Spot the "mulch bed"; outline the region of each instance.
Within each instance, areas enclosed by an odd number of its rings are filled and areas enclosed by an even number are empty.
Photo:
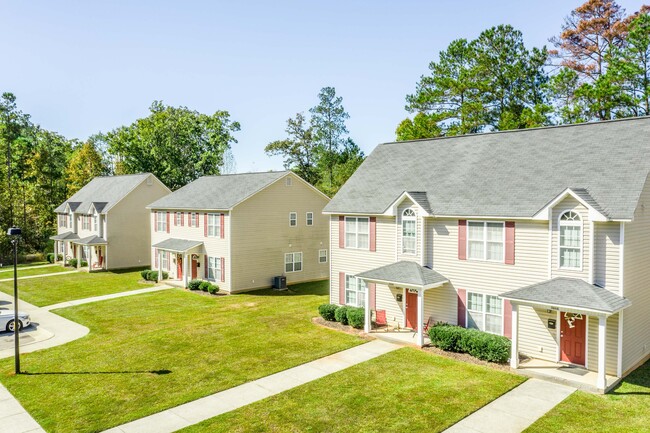
[[[344,332],[348,334],[355,335],[365,339],[370,340],[374,339],[373,337],[367,334],[361,329],[356,329],[351,326],[347,325],[343,325],[338,322],[328,321],[319,316],[312,318],[312,323],[321,326],[339,331]]]
[[[228,293],[220,291],[214,294],[200,290],[194,290],[184,289],[185,291],[205,296],[214,297],[228,296]]]

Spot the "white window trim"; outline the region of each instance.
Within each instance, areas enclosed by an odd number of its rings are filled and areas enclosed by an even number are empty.
[[[560,213],[557,219],[558,236],[557,243],[557,269],[559,270],[582,271],[584,258],[583,255],[584,251],[583,247],[584,229],[584,222],[582,217],[578,211],[570,209]],[[561,266],[561,252],[562,248],[569,248],[573,249],[576,247],[565,247],[561,246],[561,225],[568,226],[579,226],[580,228],[579,246],[580,266],[577,267]],[[579,222],[571,221],[566,221],[562,224],[562,216],[570,212],[574,213],[579,217]]]
[[[285,273],[293,273],[302,272],[304,268],[304,257],[303,252],[299,251],[297,252],[293,252],[285,253],[284,256],[284,269]],[[288,271],[286,269],[286,265],[288,264],[287,259],[287,255],[292,255],[292,269],[294,270]],[[295,261],[295,256],[296,254],[300,254],[301,259],[299,262]],[[300,263],[300,270],[295,270],[296,264],[296,263]]]
[[[313,226],[314,220],[314,213],[312,212],[306,212],[306,225],[309,226]],[[310,219],[311,219],[311,223],[310,224]],[[310,217],[311,214],[311,218]]]
[[[221,257],[208,256],[208,280],[217,282],[221,281],[222,277],[221,261]],[[215,266],[210,266],[211,259]],[[210,272],[212,269],[213,277],[210,277]]]
[[[221,226],[220,219],[220,214],[216,213],[208,213],[207,218],[208,227],[207,229],[208,237],[220,237]],[[211,227],[214,231],[211,235]],[[213,219],[213,224],[210,223],[211,219]]]
[[[156,215],[157,220],[157,224],[156,229],[157,232],[165,232],[167,231],[166,220],[166,212],[162,211],[157,211],[157,217]]]
[[[345,227],[343,235],[344,239],[345,249],[355,249],[369,251],[370,249],[370,217],[345,216]],[[367,233],[368,237],[368,247],[364,248],[358,247],[359,242],[358,241],[358,236],[359,232],[358,228],[358,224],[356,224],[357,228],[355,235],[356,242],[355,242],[357,246],[352,246],[348,245],[347,234],[347,229],[349,225],[347,221],[354,219],[356,223],[361,219],[367,220],[367,225],[368,229]]]
[[[473,220],[468,220],[466,228],[467,229],[466,238],[466,254],[467,260],[476,261],[483,261],[497,263],[505,263],[505,252],[506,236],[505,221]],[[487,259],[487,223],[501,224],[503,228],[502,233],[503,254],[503,258],[500,260]],[[470,223],[482,223],[484,228],[483,233],[483,242],[484,246],[483,253],[483,258],[470,258],[470,249],[469,244],[470,240],[469,231],[470,231],[469,227]]]
[[[328,250],[326,249],[320,249],[319,252],[318,258],[318,262],[322,264],[323,263],[327,263],[328,261]],[[325,260],[321,262],[322,254],[320,253],[324,253],[324,256]]]
[[[504,317],[505,309],[504,300],[497,295],[490,294],[473,291],[466,291],[466,301],[467,307],[465,313],[465,326],[469,329],[469,315],[470,311],[469,306],[469,298],[470,294],[481,295],[483,298],[482,306],[483,304],[483,311],[482,311],[484,330],[479,329],[480,331],[496,335],[503,335],[504,329]],[[500,327],[501,331],[500,333],[495,333],[485,330],[486,318],[488,314],[495,316],[494,314],[486,312],[487,308],[487,296],[491,296],[498,297],[501,303]],[[476,329],[475,327],[470,329]],[[477,311],[471,310],[473,312]]]
[[[297,212],[289,212],[289,226],[292,227],[297,227],[298,223],[297,214]]]
[[[175,212],[174,215],[174,225],[176,226],[180,226],[183,218],[182,216],[182,212]]]
[[[162,270],[166,270],[168,271],[170,270],[169,265],[169,258],[167,252],[168,251],[161,251],[160,254],[160,266]]]
[[[356,307],[360,307],[365,308],[365,291],[362,292],[358,289],[360,281],[364,283],[366,291],[368,289],[367,285],[365,281],[358,278],[353,275],[345,274],[344,280],[345,288],[344,286],[345,294],[345,305]],[[347,298],[348,300],[347,291],[355,291],[357,299],[357,305],[348,303]],[[348,285],[348,280],[353,278],[356,282],[356,289],[354,290],[350,289]]]
[[[198,221],[199,221],[199,217],[197,212],[191,212],[189,217],[190,221],[189,220],[190,227],[197,227],[199,226]]]
[[[402,212],[401,217],[401,225],[400,223],[401,234],[402,254],[407,255],[416,256],[418,248],[417,247],[418,242],[417,241],[418,230],[417,229],[417,215],[412,208],[407,208]],[[405,237],[404,236],[404,221],[412,221],[415,223],[414,238],[415,243],[412,251],[406,251],[404,241]],[[413,212],[415,215],[404,216],[407,211]]]

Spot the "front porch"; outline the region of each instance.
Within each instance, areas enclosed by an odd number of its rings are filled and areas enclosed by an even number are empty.
[[[98,236],[95,235],[73,241],[72,246],[73,257],[77,260],[77,269],[86,268],[91,272],[94,271],[107,270],[107,257],[108,245],[106,241]],[[84,260],[88,264],[85,266],[81,266]]]
[[[186,288],[190,280],[200,278],[202,274],[205,274],[206,270],[200,271],[202,261],[207,266],[207,261],[202,241],[195,241],[191,240],[170,238],[153,245],[155,255],[153,268],[158,271],[158,280],[162,282],[162,277],[163,271],[168,271],[169,275],[168,284],[176,286]],[[202,256],[205,260],[200,260]]]
[[[524,375],[570,386],[592,393],[606,393],[611,389],[617,385],[621,378],[614,375],[605,374],[606,387],[601,389],[596,386],[598,379],[598,372],[589,370],[583,367],[575,365],[558,363],[537,359],[530,358],[520,362],[517,372]]]

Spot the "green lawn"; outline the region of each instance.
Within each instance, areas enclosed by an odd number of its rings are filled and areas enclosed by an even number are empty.
[[[177,289],[98,302],[59,310],[55,312],[91,328],[88,336],[59,347],[22,355],[22,366],[29,374],[12,376],[13,362],[11,358],[0,361],[0,380],[42,426],[49,432],[92,432],[99,431],[259,378],[362,343],[358,337],[314,325],[311,321],[319,305],[328,300],[328,282],[291,286],[296,293],[267,290],[224,297],[210,297]]]
[[[350,368],[182,430],[183,433],[232,432],[423,432],[440,432],[524,381],[522,377],[480,366],[460,362],[411,348],[403,348]]]
[[[84,272],[31,279],[19,280],[19,298],[27,302],[39,306],[44,306],[66,301],[138,289],[152,286],[152,283],[140,283],[141,277],[139,271],[129,270],[123,271],[88,273]],[[0,282],[0,291],[10,294],[13,294],[13,281]]]
[[[18,268],[18,277],[32,276],[71,271],[76,270],[73,268],[65,268],[61,266],[55,265],[57,266],[38,266],[38,267],[23,269],[25,268]],[[13,278],[13,269],[9,270],[4,270],[0,271],[0,280],[11,278]]]
[[[17,266],[18,268],[29,267],[41,266],[50,264],[50,263],[46,261],[43,261],[39,262],[35,262],[18,264]],[[12,272],[13,270],[13,261],[10,263],[4,262],[2,267],[0,267],[0,273],[11,270]]]
[[[623,432],[627,433],[646,432],[650,431],[650,362],[648,362],[627,377],[614,389],[605,395],[596,395],[578,391],[574,393],[531,426],[526,432],[544,432],[559,431],[582,432]]]

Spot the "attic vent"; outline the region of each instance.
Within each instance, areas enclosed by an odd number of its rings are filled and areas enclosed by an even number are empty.
[[[150,175],[147,179],[146,184],[149,186],[151,186],[153,182],[151,177]]]
[[[292,186],[292,179],[291,177],[287,177],[286,180],[286,186]]]

